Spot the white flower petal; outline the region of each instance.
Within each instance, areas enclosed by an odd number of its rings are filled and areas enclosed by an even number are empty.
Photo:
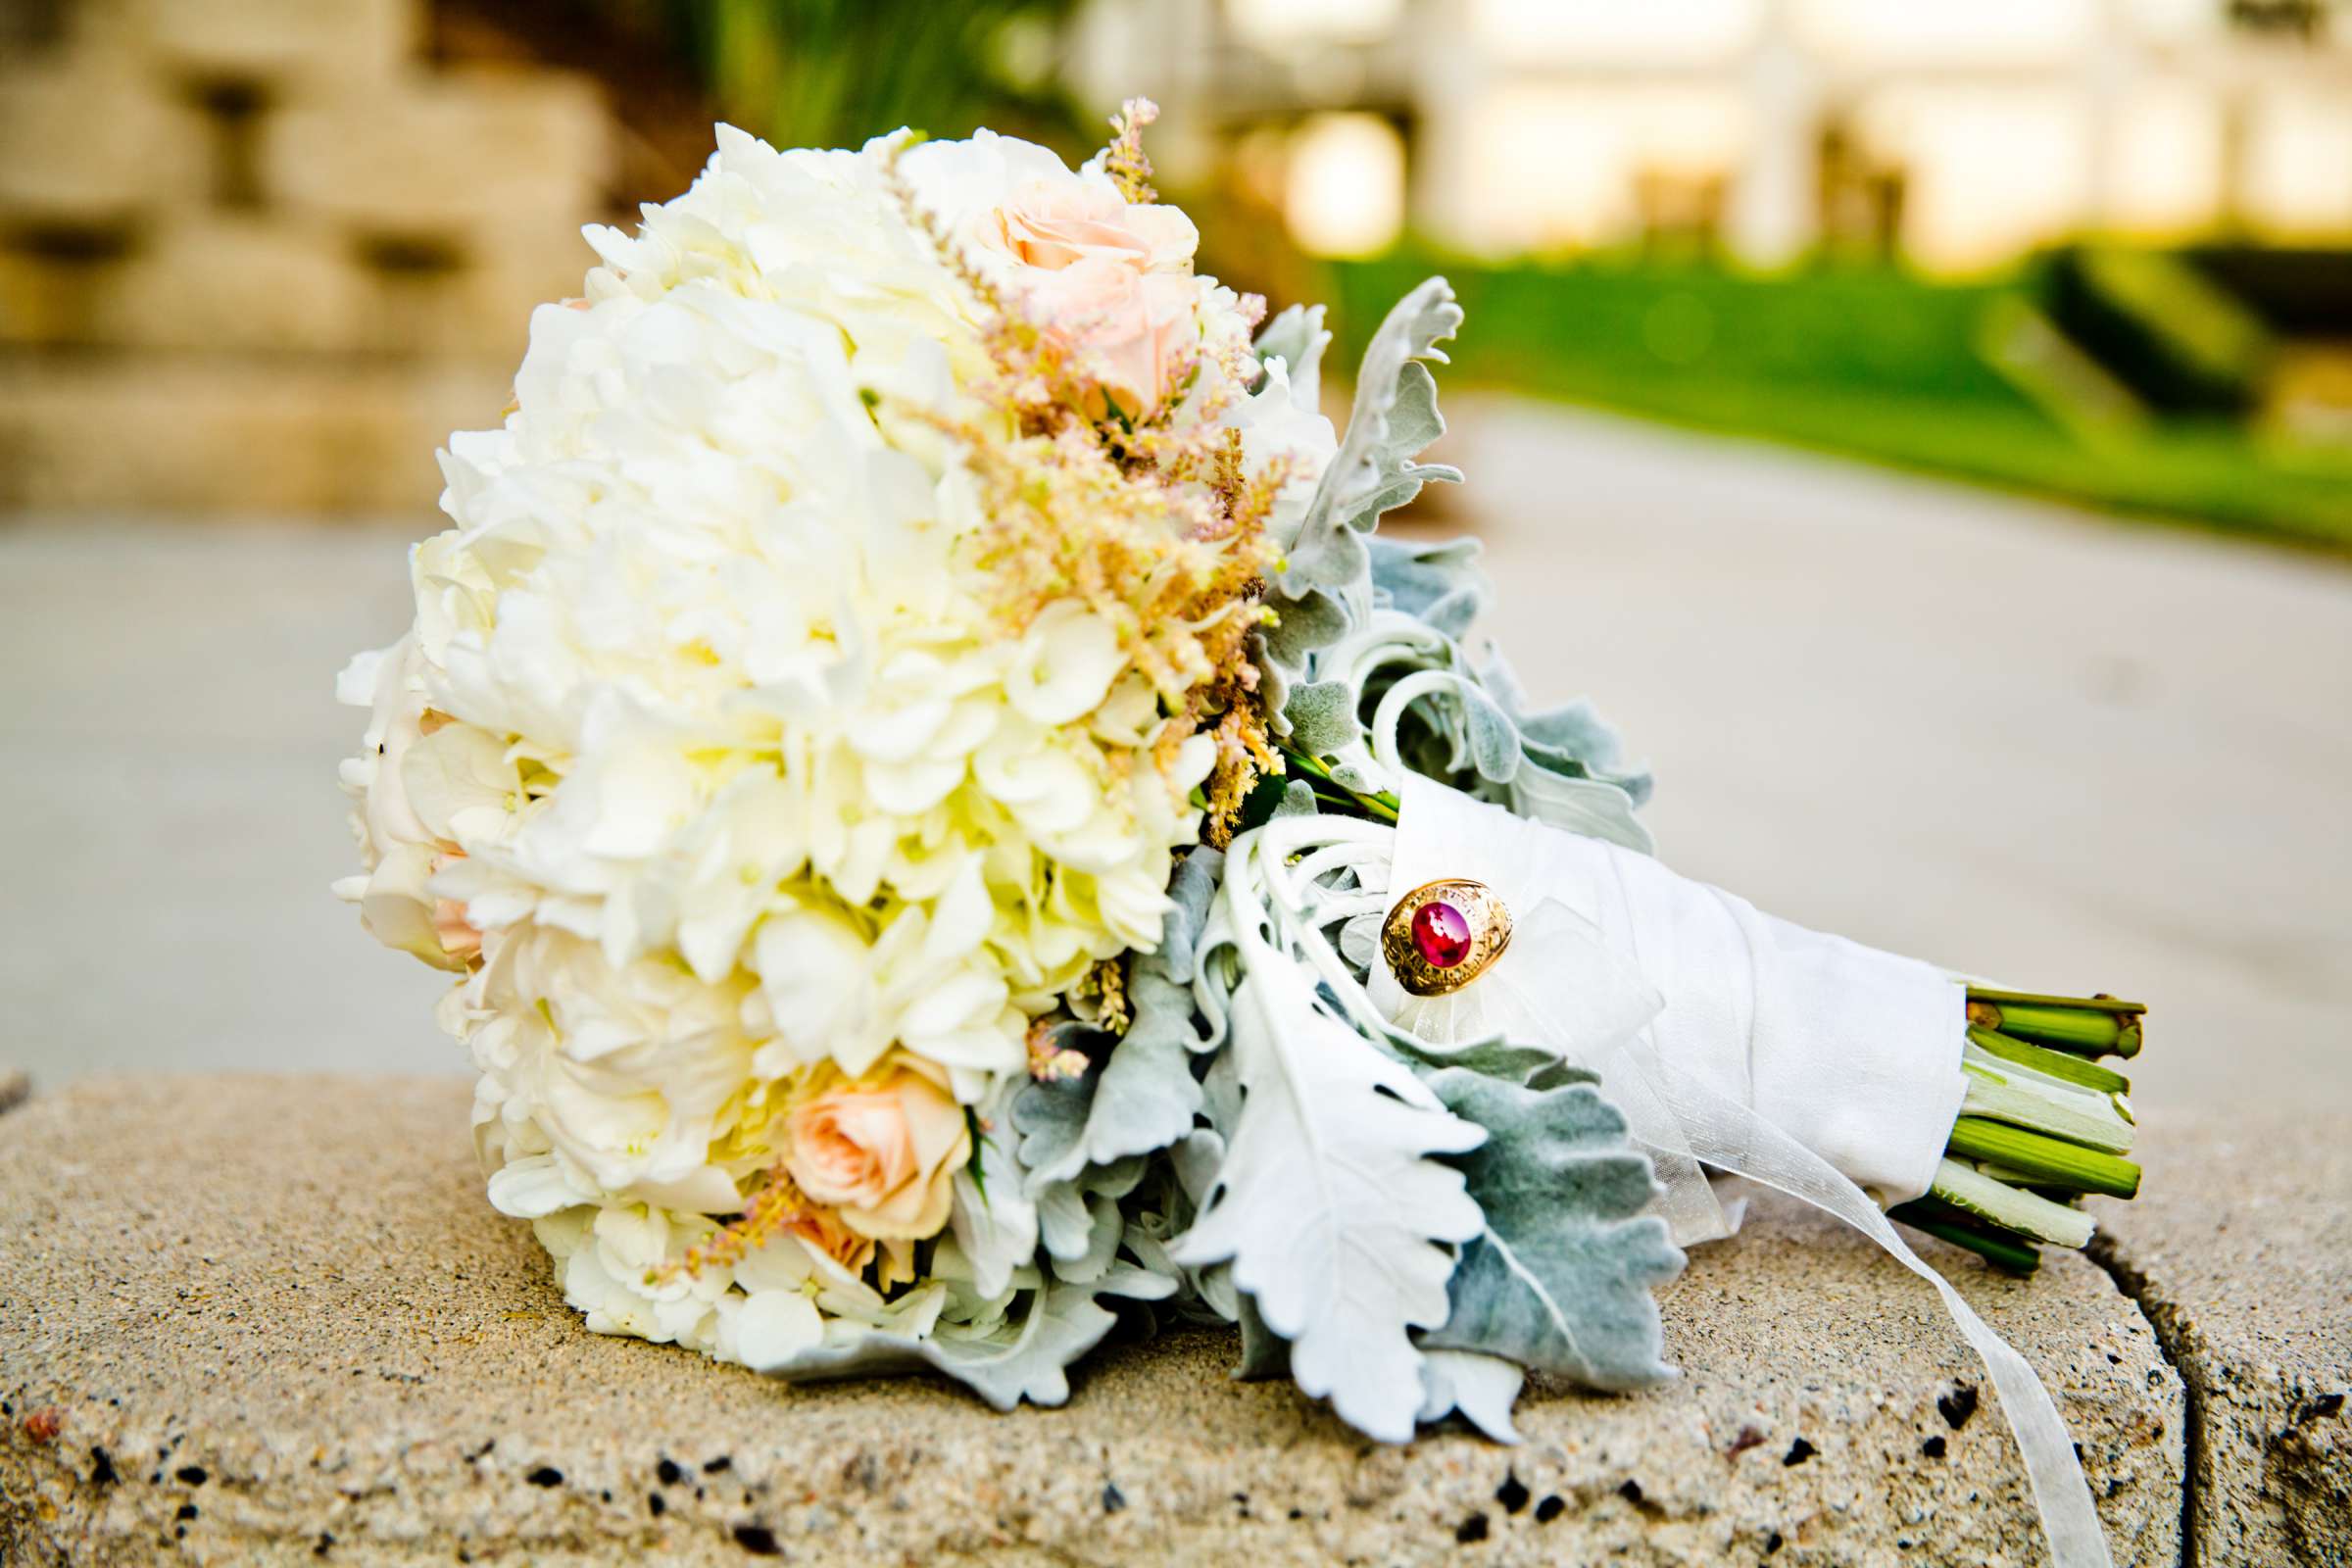
[[[918,999],[899,1015],[899,1034],[909,1041],[940,1035],[962,1027],[977,1019],[993,1019],[1004,1005],[1007,994],[1005,984],[999,978],[968,969],[953,973],[922,992]]]
[[[798,1290],[773,1290],[754,1293],[735,1315],[734,1328],[737,1352],[744,1365],[762,1372],[783,1365],[823,1339],[823,1325],[815,1302]]]
[[[916,817],[938,806],[966,777],[966,765],[959,758],[952,760],[915,760],[894,764],[868,763],[863,774],[872,804],[896,817]]]
[[[1007,700],[1022,715],[1041,725],[1057,726],[1082,717],[1102,703],[1126,660],[1111,626],[1078,601],[1060,601],[1043,611],[1023,638],[1004,685]]]
[[[501,1212],[515,1218],[538,1219],[593,1199],[593,1194],[576,1191],[553,1154],[538,1154],[511,1162],[490,1176],[488,1187],[490,1201]]]
[[[947,965],[962,959],[985,940],[995,922],[996,910],[984,878],[982,858],[968,856],[946,892],[940,896],[924,937],[921,959],[928,965]]]

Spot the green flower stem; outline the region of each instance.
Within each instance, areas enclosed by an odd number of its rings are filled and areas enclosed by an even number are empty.
[[[1989,1056],[1971,1047],[1964,1053],[1963,1070],[1968,1080],[1962,1113],[2007,1123],[2091,1149],[2117,1153],[2129,1152],[2133,1139],[2133,1123],[2119,1109],[2118,1097],[2068,1084]]]
[[[2059,1245],[2079,1248],[2088,1240],[2092,1223],[2071,1201],[2084,1192],[2135,1197],[2141,1171],[2125,1155],[2135,1133],[2127,1076],[2089,1058],[2109,1054],[2130,1057],[2141,1047],[2143,1005],[2107,997],[2080,998],[1971,987],[1967,991],[1966,1093],[1929,1200],[1974,1220]],[[1950,1215],[1930,1213],[1949,1226]]]
[[[1967,1013],[1971,1024],[2081,1055],[2095,1056],[2109,1054],[2130,1057],[2136,1054],[2141,1046],[2142,1028],[2139,1016],[2091,1005],[2053,1005],[2036,1003],[1994,1003],[1972,995]]]
[[[1362,815],[1358,804],[1351,795],[1331,786],[1309,783],[1310,792],[1319,805],[1343,815]]]
[[[1994,1266],[2016,1275],[2029,1276],[2038,1268],[2039,1254],[2034,1247],[2009,1234],[1977,1226],[1964,1211],[1928,1197],[1890,1209],[1888,1217],[1978,1254]]]
[[[1971,986],[1968,990],[1969,999],[1999,1004],[2016,1004],[2041,1005],[2076,1010],[2103,1011],[2115,1014],[2142,1015],[2147,1009],[2144,1004],[2122,1001],[2104,995],[2091,998],[2079,998]]]
[[[2031,1178],[2035,1183],[2080,1192],[2095,1192],[2128,1199],[2136,1195],[2140,1178],[2139,1166],[2116,1154],[2085,1149],[2064,1140],[1974,1115],[1962,1115],[1955,1123],[1946,1145],[1951,1155],[1995,1163]]]
[[[2036,1188],[2035,1179],[2027,1173],[1986,1162],[1980,1162],[1973,1167],[1984,1176],[2021,1190],[2034,1190],[2056,1201],[2063,1201],[2075,1195],[2062,1188]]]
[[[1939,1162],[1929,1197],[1964,1212],[1978,1225],[1997,1227],[2028,1239],[2073,1249],[2086,1244],[2095,1228],[2090,1216],[2070,1204],[2007,1184],[1965,1162],[1948,1158]]]
[[[1343,811],[1393,824],[1397,823],[1399,812],[1398,802],[1393,794],[1360,792],[1341,781],[1321,760],[1292,747],[1286,743],[1281,748],[1286,766],[1305,775],[1318,798],[1340,808]]]
[[[2125,1075],[2077,1055],[2034,1045],[1992,1030],[1973,1026],[1968,1029],[1968,1041],[1984,1053],[2053,1079],[2074,1083],[2092,1091],[2114,1094],[2128,1093],[2131,1081]]]

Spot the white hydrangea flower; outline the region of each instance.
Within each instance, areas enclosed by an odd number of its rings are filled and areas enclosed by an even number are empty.
[[[930,1282],[889,1300],[829,1257],[789,1235],[777,1236],[730,1268],[710,1268],[692,1276],[674,1269],[694,1242],[710,1234],[706,1217],[630,1204],[571,1205],[534,1220],[534,1233],[553,1258],[567,1303],[583,1313],[591,1330],[675,1344],[760,1371],[773,1370],[820,1344],[847,1342],[873,1328],[919,1337],[929,1331],[957,1295],[953,1282]],[[967,1304],[967,1310],[1000,1312],[1012,1294],[1009,1288],[998,1297]]]
[[[1232,292],[1191,273],[1192,226],[1173,208],[1126,207],[1103,172],[986,132],[967,143],[783,153],[722,126],[717,154],[687,195],[648,211],[637,234],[597,226],[583,299],[539,308],[504,425],[454,436],[442,458],[451,528],[413,551],[414,627],[389,649],[355,660],[337,693],[372,712],[361,755],[344,765],[365,872],[337,884],[380,940],[465,976],[442,1013],[479,1068],[476,1136],[499,1208],[534,1221],[590,1324],[770,1366],[812,1345],[833,1319],[921,1321],[940,1307],[882,1298],[824,1252],[780,1236],[728,1268],[675,1269],[776,1159],[784,1109],[820,1072],[858,1077],[901,1052],[934,1065],[967,1107],[1025,1068],[1025,1030],[1099,961],[1156,944],[1173,856],[1200,830],[1192,796],[1216,761],[1209,735],[1186,735],[1101,612],[1069,597],[1011,629],[973,543],[987,518],[957,432],[1005,423],[979,389],[995,373],[988,310],[937,239],[1017,220],[1025,246],[1110,238],[1073,273],[978,242],[966,259],[1001,281],[1029,270],[1141,317],[1070,316],[1071,330],[1146,403],[1177,390],[1160,368],[1208,353],[1171,416],[1239,425],[1250,471],[1283,462],[1296,492],[1330,455],[1330,426],[1276,374],[1255,400],[1206,397],[1250,322]]]

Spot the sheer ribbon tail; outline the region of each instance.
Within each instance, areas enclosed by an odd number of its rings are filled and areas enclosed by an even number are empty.
[[[1653,986],[1613,953],[1596,927],[1556,899],[1544,899],[1518,923],[1508,952],[1485,974],[1462,990],[1437,997],[1402,996],[1392,1015],[1396,1024],[1431,1044],[1456,1046],[1497,1036],[1549,1051],[1568,1065],[1596,1075],[1627,1123],[1629,1137],[1649,1155],[1663,1191],[1658,1207],[1679,1247],[1724,1238],[1735,1229],[1663,1092],[1663,1068],[1647,1036],[1648,1026],[1666,1004]]]
[[[2046,1388],[2031,1366],[1975,1310],[1943,1275],[1916,1255],[1879,1206],[1860,1187],[1762,1116],[1686,1074],[1665,1085],[1693,1153],[1705,1162],[1790,1195],[1852,1225],[1936,1290],[1961,1334],[1984,1363],[2023,1459],[2053,1559],[2058,1568],[2110,1568],[2110,1554],[2073,1441]]]

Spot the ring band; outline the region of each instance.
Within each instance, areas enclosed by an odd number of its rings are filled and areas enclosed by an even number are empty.
[[[1441,996],[1456,991],[1478,978],[1507,948],[1512,934],[1512,919],[1502,900],[1482,882],[1459,878],[1432,881],[1406,894],[1394,906],[1383,928],[1381,953],[1404,990],[1417,997]]]

